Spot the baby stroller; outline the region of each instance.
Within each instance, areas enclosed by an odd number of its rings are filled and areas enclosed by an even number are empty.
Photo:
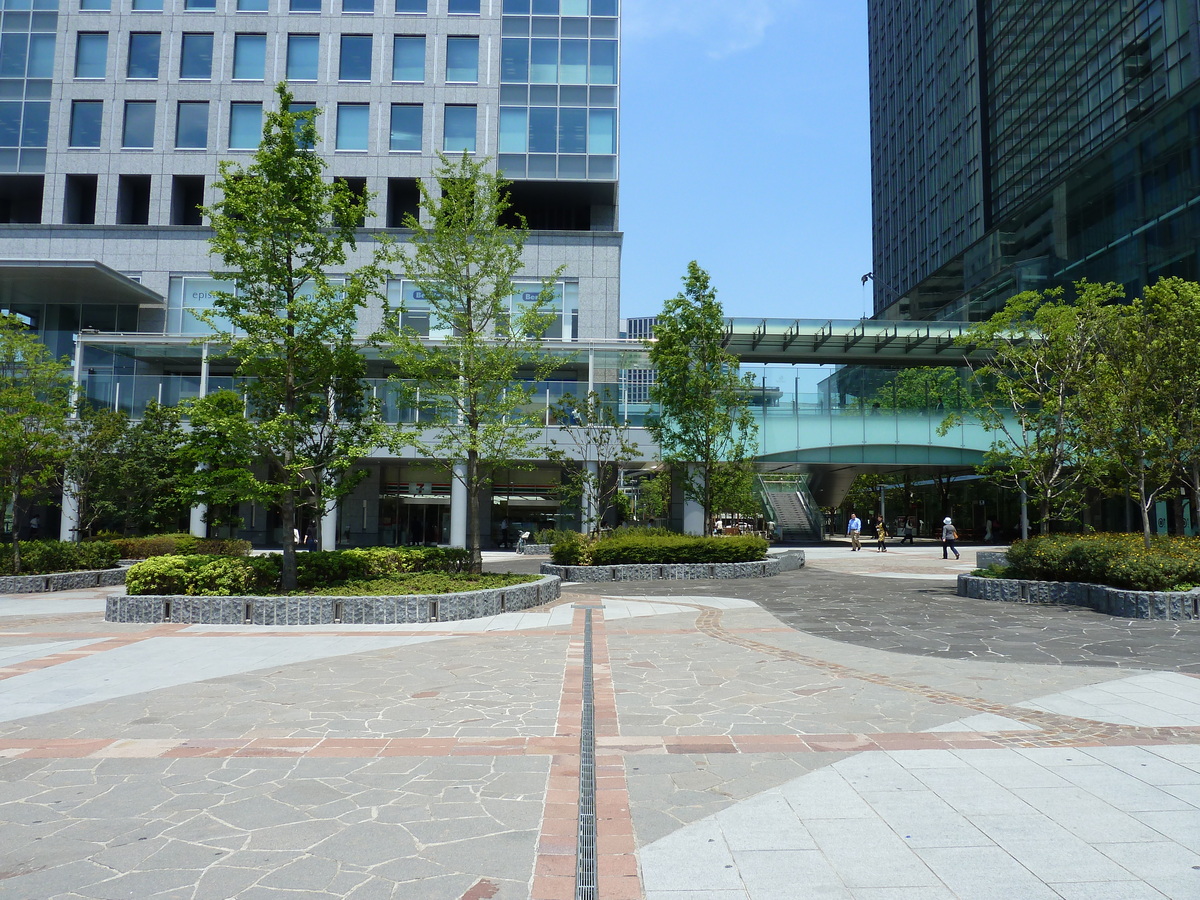
[[[530,531],[524,531],[520,533],[516,546],[516,552],[523,553],[526,545],[531,536]]]

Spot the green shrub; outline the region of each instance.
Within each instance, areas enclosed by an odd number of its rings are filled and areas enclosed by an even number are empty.
[[[277,564],[269,558],[256,557],[210,556],[206,557],[185,557],[190,560],[203,559],[191,572],[192,593],[202,596],[229,596],[261,594],[275,591],[278,585],[279,571]]]
[[[642,526],[631,525],[618,527],[612,534],[611,537],[667,537],[678,536],[678,532],[674,532],[667,528],[656,526]]]
[[[113,568],[119,559],[119,553],[113,545],[99,541],[81,543],[46,540],[44,541],[20,541],[22,574],[42,574]],[[0,550],[0,574],[13,574],[14,568],[10,545]]]
[[[583,537],[579,532],[571,530],[549,529],[540,529],[535,531],[530,542],[536,544],[545,544],[552,545],[564,540],[570,540],[576,537],[581,538]]]
[[[706,564],[751,562],[765,559],[769,544],[765,539],[749,536],[720,537],[716,538],[678,535],[644,537],[615,535],[594,543],[590,553],[592,565],[671,564],[679,563]]]
[[[197,540],[193,552],[198,554],[237,557],[248,557],[252,550],[252,543],[246,540],[234,539],[207,538]]]
[[[503,574],[453,574],[442,572],[418,572],[409,574],[382,578],[348,582],[344,584],[314,590],[310,592],[315,595],[334,596],[400,596],[416,594],[437,594],[507,587],[536,581],[539,576]]]
[[[1039,536],[1014,543],[1008,552],[1010,577],[1034,580],[1085,582],[1135,590],[1162,591],[1200,583],[1200,541],[1196,538],[1158,536],[1153,538],[1151,549],[1146,551],[1141,534],[1096,533],[1084,535],[1059,535]]]
[[[581,534],[574,532],[562,532],[560,538],[551,546],[551,558],[554,564],[564,566],[579,566],[590,565],[590,544]]]
[[[157,556],[135,564],[128,570],[126,578],[126,589],[128,595],[173,595],[190,593],[194,566],[189,557],[169,556]]]

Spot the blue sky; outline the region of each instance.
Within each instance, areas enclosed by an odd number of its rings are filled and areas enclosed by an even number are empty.
[[[869,289],[862,288],[860,277],[871,269],[869,124],[865,3],[823,0],[623,0],[623,42],[620,225],[625,234],[622,274],[622,315],[656,315],[665,299],[678,293],[688,260],[696,259],[711,275],[726,315],[819,318],[856,318],[870,311]]]

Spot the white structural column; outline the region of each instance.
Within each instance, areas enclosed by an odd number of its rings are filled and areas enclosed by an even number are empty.
[[[684,502],[683,529],[685,534],[692,535],[705,535],[704,509],[698,501],[685,497]],[[689,464],[690,473],[694,474],[697,467],[693,464]]]
[[[189,531],[191,535],[199,538],[203,538],[207,536],[205,517],[207,513],[207,505],[198,505],[191,508],[190,513],[190,526]]]
[[[65,485],[62,494],[59,540],[64,541],[78,541],[80,536],[78,531],[79,527],[79,519],[78,500],[72,489],[73,485]]]
[[[327,499],[324,504],[324,511],[321,520],[321,550],[337,550],[338,528],[338,505],[335,499]]]
[[[590,533],[596,531],[601,523],[597,521],[599,514],[597,499],[598,477],[598,462],[589,461],[585,463],[589,478],[588,482],[594,489],[586,491],[582,499],[583,508],[582,513],[584,533]]]
[[[466,464],[456,464],[453,468],[451,486],[451,501],[450,546],[462,548],[467,547],[467,517]]]

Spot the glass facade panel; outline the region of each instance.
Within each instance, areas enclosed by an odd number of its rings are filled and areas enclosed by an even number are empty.
[[[135,12],[161,12],[163,9],[163,0],[131,0],[131,10]]]
[[[589,110],[588,152],[592,154],[611,155],[616,153],[616,115],[615,110],[599,109]]]
[[[103,101],[75,100],[72,104],[70,128],[70,146],[74,148],[98,148],[100,144],[103,114]]]
[[[603,41],[591,41],[590,50],[590,68],[589,81],[593,84],[615,85],[617,81],[617,41],[601,40]]]
[[[211,80],[213,51],[213,33],[186,33],[182,35],[180,62],[180,79]]]
[[[343,0],[342,7],[343,13],[348,13],[369,14],[374,12],[374,0]]]
[[[417,104],[393,104],[391,108],[390,137],[390,151],[421,151],[422,145],[423,106]]]
[[[230,105],[229,149],[241,149],[252,150],[257,148],[261,142],[263,127],[263,108],[260,102],[235,102]]]
[[[131,79],[157,79],[159,75],[161,37],[160,33],[131,33],[129,37],[129,50],[127,66],[127,77]]]
[[[394,39],[393,58],[393,82],[423,82],[425,77],[425,36],[396,35]]]
[[[336,141],[335,145],[337,150],[364,151],[368,149],[369,127],[369,104],[350,104],[342,103],[337,105]]]
[[[215,0],[184,0],[184,9],[187,11],[210,12],[214,12],[216,7]]]
[[[287,45],[287,80],[292,81],[316,81],[318,77],[319,65],[319,36],[314,34],[289,34]]]
[[[321,0],[290,0],[289,9],[290,12],[310,13],[319,13],[321,10]]]
[[[584,40],[562,40],[560,54],[560,83],[564,84],[585,85],[588,80],[588,42]]]
[[[559,129],[558,152],[562,153],[579,154],[586,152],[587,110],[576,108],[564,108],[559,111]]]
[[[443,150],[447,153],[476,153],[476,106],[462,106],[446,105],[444,112]]]
[[[80,0],[79,10],[84,11],[106,12],[110,10],[110,0]]]
[[[236,34],[234,43],[233,78],[239,80],[248,80],[263,81],[265,76],[266,34]]]
[[[554,108],[534,108],[529,111],[529,152],[536,153],[554,153],[557,149],[557,126],[558,110]]]
[[[23,106],[22,102],[0,102],[0,147],[10,147],[14,148],[20,146],[21,121]]]
[[[155,106],[155,101],[127,101],[125,104],[123,126],[122,147],[134,149],[148,149],[154,146]]]
[[[368,35],[342,35],[340,40],[339,81],[370,81],[372,64],[372,37]]]
[[[175,145],[177,149],[207,149],[209,115],[209,102],[179,102],[177,112]]]
[[[533,39],[531,43],[529,73],[529,83],[552,84],[558,83],[558,64],[559,54],[558,41],[554,39]]]
[[[449,14],[459,14],[478,15],[480,12],[480,0],[448,0],[448,5],[447,10]]]
[[[524,38],[503,38],[501,46],[501,83],[529,83],[529,41]]]
[[[479,43],[478,37],[466,37],[454,36],[447,38],[446,77],[446,82],[463,82],[474,83],[478,81]]]
[[[425,14],[427,10],[427,0],[395,0],[395,12],[403,14]]]
[[[528,110],[524,108],[516,108],[502,107],[500,111],[499,130],[499,153],[525,153],[528,149]]]
[[[269,0],[237,0],[236,8],[238,12],[265,12],[269,11]]]
[[[78,78],[104,78],[106,73],[106,66],[108,43],[108,33],[87,33],[81,32],[77,34],[74,76]]]

